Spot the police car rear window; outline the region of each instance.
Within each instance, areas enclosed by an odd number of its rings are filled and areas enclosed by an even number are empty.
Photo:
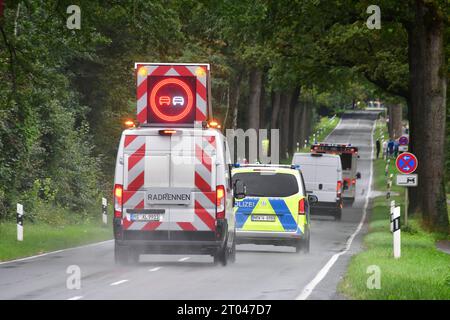
[[[295,176],[291,174],[277,173],[271,174],[256,172],[248,172],[244,173],[237,173],[233,176],[233,180],[241,180],[247,185],[247,196],[270,197],[285,197],[293,195],[299,192],[299,188],[297,180]]]

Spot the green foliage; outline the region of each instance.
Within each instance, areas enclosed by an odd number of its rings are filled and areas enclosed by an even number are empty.
[[[235,100],[233,88],[238,80],[240,91],[238,122],[240,126],[246,122],[249,91],[248,72],[257,68],[265,74],[263,112],[266,116],[272,113],[271,96],[272,91],[286,92],[296,87],[301,87],[299,102],[313,108],[310,122],[316,119],[318,115],[333,114],[356,101],[363,101],[376,97],[396,101],[405,96],[408,76],[407,52],[408,40],[404,24],[412,19],[409,5],[399,2],[384,0],[377,2],[382,8],[382,30],[369,30],[365,25],[369,1],[267,0],[262,1],[236,0],[227,1],[191,0],[168,1],[164,0],[82,0],[77,3],[81,9],[81,30],[66,29],[67,6],[74,3],[68,0],[56,1],[8,0],[5,7],[4,16],[0,21],[0,217],[13,213],[16,201],[25,201],[29,211],[40,212],[39,205],[74,210],[81,214],[102,195],[110,194],[118,141],[124,119],[135,117],[135,88],[134,65],[135,61],[187,62],[207,62],[212,64],[212,100],[216,117],[223,121],[226,113],[231,118],[230,102]],[[444,0],[431,2],[444,9]]]

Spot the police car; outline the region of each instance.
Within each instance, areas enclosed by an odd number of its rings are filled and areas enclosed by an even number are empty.
[[[218,130],[211,127],[207,121],[211,116],[211,111],[208,107],[209,64],[162,64],[140,63],[136,65],[137,71],[137,117],[138,123],[135,127],[123,131],[120,141],[117,156],[114,185],[114,217],[115,261],[119,264],[138,262],[141,254],[157,253],[174,254],[206,254],[214,257],[214,262],[226,265],[228,260],[235,261],[235,220],[233,208],[233,194],[231,182],[231,168],[227,161],[226,139]]]
[[[234,184],[243,183],[246,189],[244,198],[235,200],[236,231],[238,243],[250,243],[289,246],[295,247],[297,252],[309,252],[310,244],[310,214],[309,205],[318,201],[315,195],[307,196],[303,178],[298,166],[270,165],[236,165],[232,172]]]

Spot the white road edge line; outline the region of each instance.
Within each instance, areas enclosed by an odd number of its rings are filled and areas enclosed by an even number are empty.
[[[72,297],[67,299],[68,300],[78,300],[83,298],[83,296],[76,296]]]
[[[161,267],[156,267],[151,269],[147,270],[150,272],[155,272],[161,269]]]
[[[26,257],[18,259],[1,262],[0,261],[0,265],[1,265],[18,262],[30,260],[37,258],[46,256],[63,252],[79,249],[96,246],[108,243],[115,240],[112,239],[108,240],[89,244],[75,247],[58,250],[45,253],[37,255]]]
[[[185,257],[180,259],[177,261],[181,262],[185,261],[191,258],[189,257]]]
[[[323,140],[323,141],[327,140],[330,135],[339,127],[342,121],[342,117],[341,117],[338,123],[335,127]]]
[[[376,120],[375,120],[372,128],[371,135],[371,141],[370,174],[368,190],[367,194],[365,198],[365,203],[363,209],[363,215],[358,226],[354,232],[347,241],[345,249],[342,251],[333,255],[330,259],[325,265],[316,275],[311,282],[309,282],[300,294],[296,298],[296,300],[305,300],[308,298],[315,288],[324,278],[341,255],[342,255],[348,252],[354,239],[361,229],[363,225],[366,218],[372,184],[373,174],[373,158],[374,154],[373,141],[373,136],[376,125]]]
[[[110,286],[114,286],[119,285],[123,283],[130,281],[126,279],[123,280],[120,280],[116,282],[111,283]]]

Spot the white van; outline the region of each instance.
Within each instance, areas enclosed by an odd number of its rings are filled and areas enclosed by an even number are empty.
[[[230,168],[226,161],[226,140],[218,130],[212,129],[178,128],[174,129],[146,127],[125,130],[122,134],[116,164],[114,188],[115,209],[114,215],[115,255],[117,263],[126,263],[131,259],[137,262],[141,253],[176,253],[208,254],[213,255],[216,262],[226,263],[229,257],[235,260],[235,221],[233,209]]]
[[[292,164],[299,165],[304,177],[307,193],[311,193],[317,196],[318,202],[311,209],[311,214],[330,214],[334,215],[336,220],[341,220],[343,202],[342,199],[342,190],[343,186],[342,175],[342,167],[340,157],[337,155],[314,153],[295,153]]]
[[[233,192],[231,182],[231,170],[226,153],[226,140],[221,132],[211,127],[218,122],[213,121],[210,100],[210,68],[209,64],[136,63],[136,79],[137,123],[135,128],[125,130],[122,134],[117,155],[114,185],[114,217],[115,261],[120,264],[127,263],[131,260],[138,261],[140,254],[150,253],[195,254],[204,254],[213,255],[215,261],[226,265],[228,260],[235,261],[235,219],[233,209]]]

